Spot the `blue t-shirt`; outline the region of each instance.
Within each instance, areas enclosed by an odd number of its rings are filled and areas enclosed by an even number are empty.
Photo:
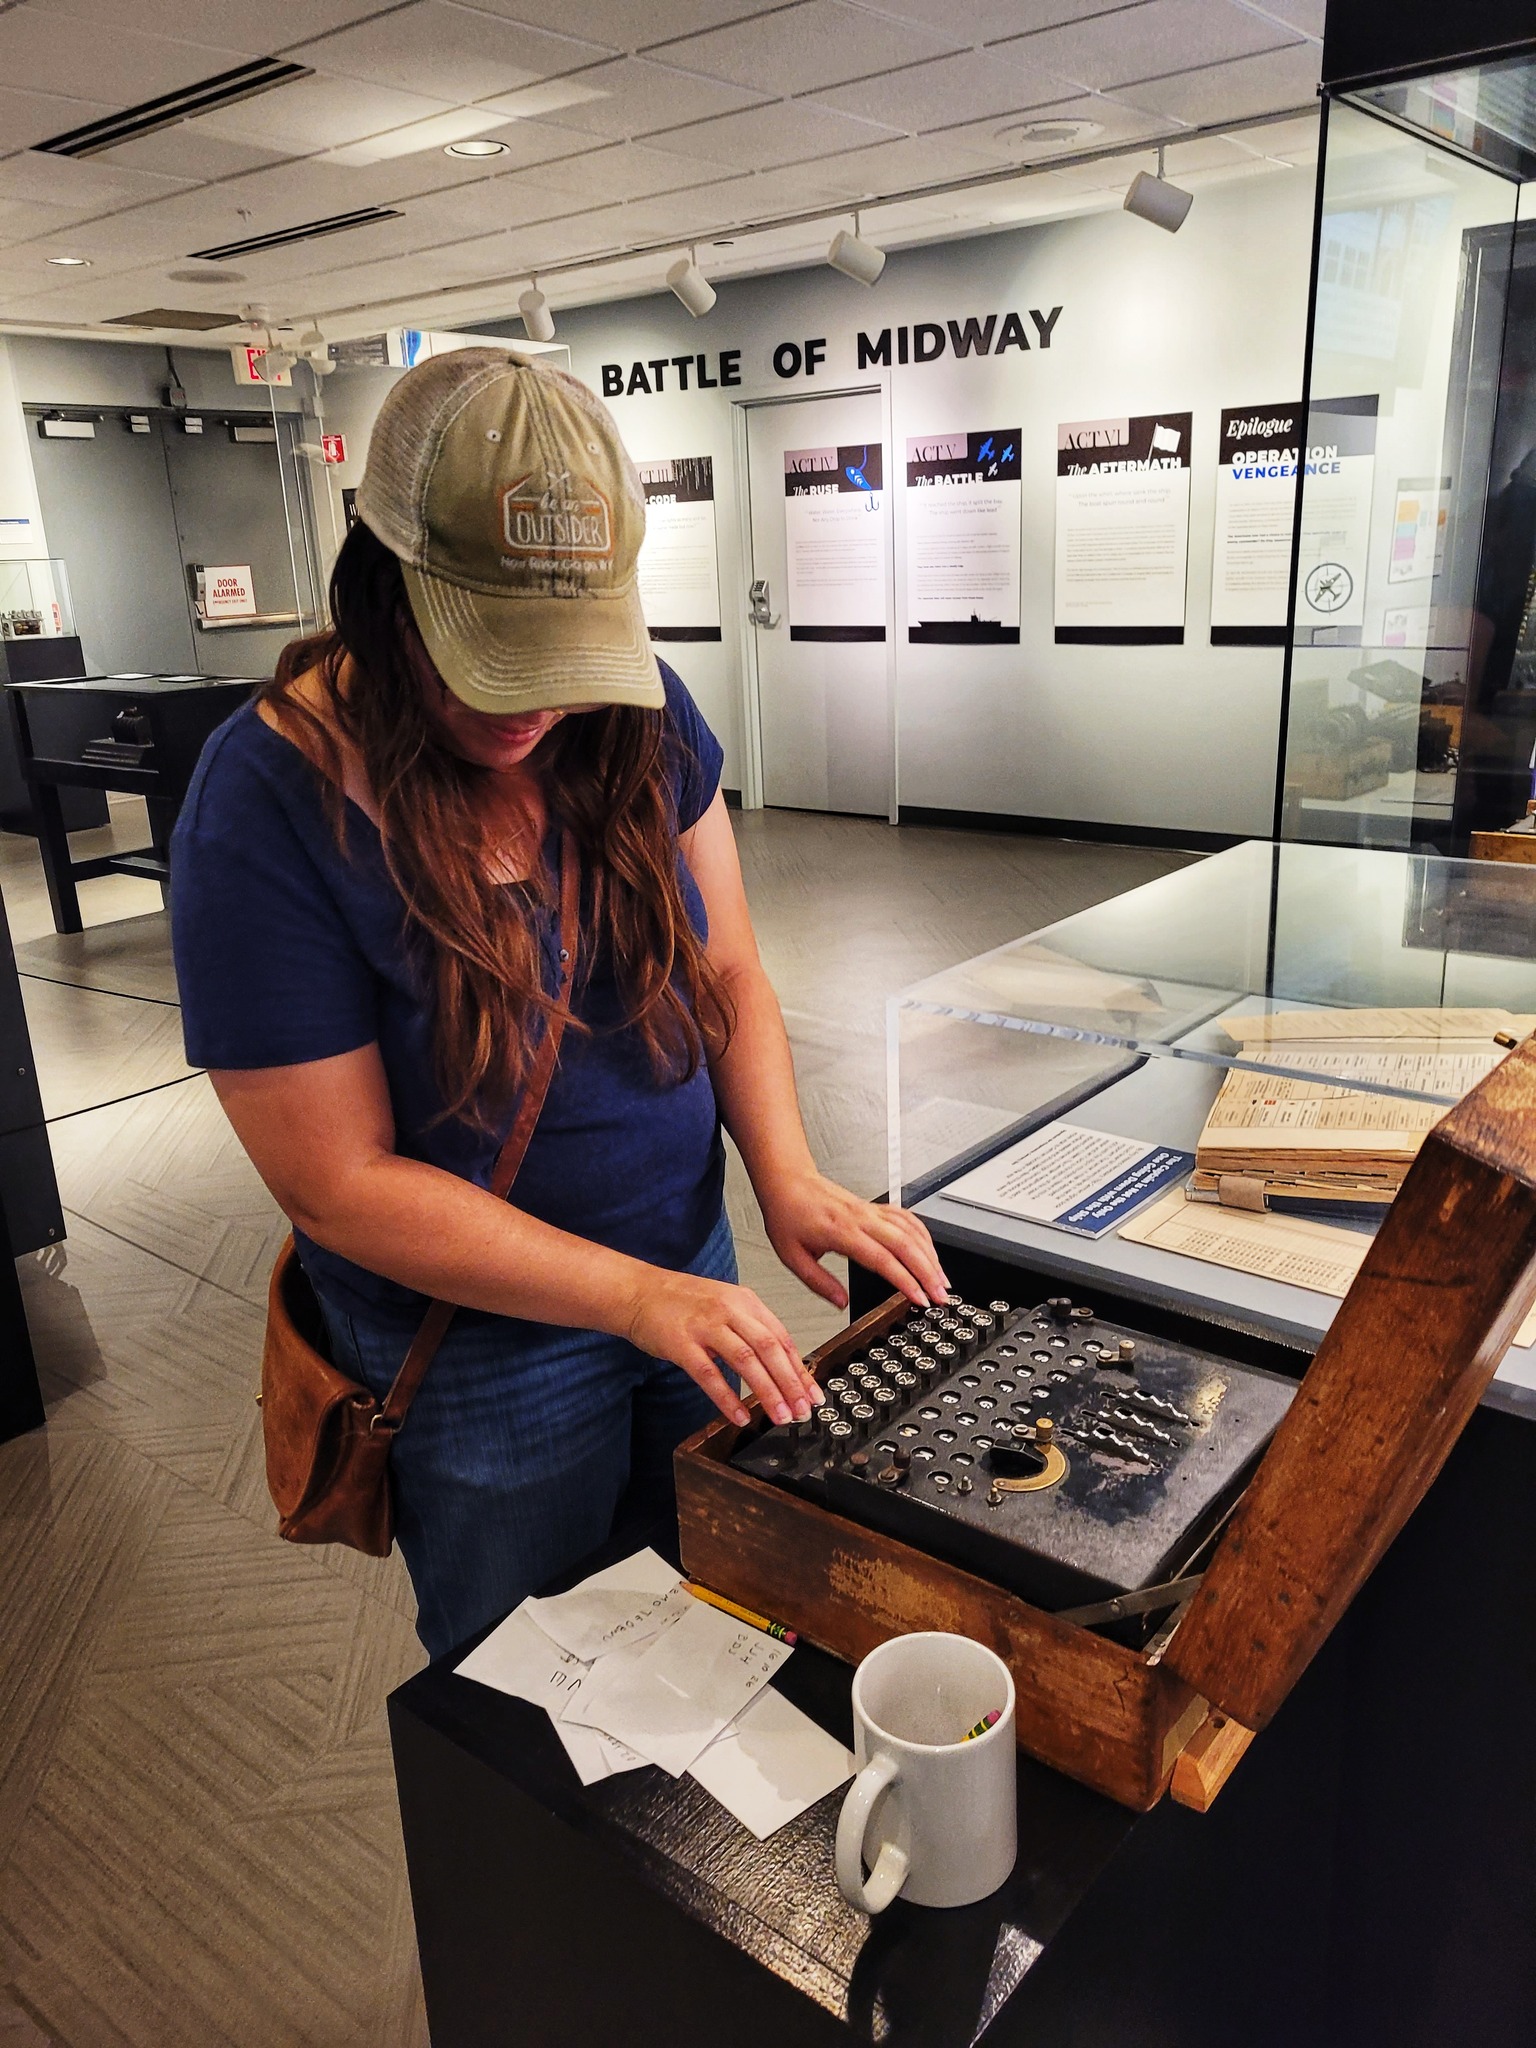
[[[408,938],[403,900],[388,875],[377,829],[355,805],[347,805],[345,849],[338,844],[318,770],[247,705],[209,737],[173,834],[172,926],[188,1062],[213,1069],[253,1069],[321,1060],[377,1042],[387,1076],[399,1152],[487,1186],[502,1136],[444,1117],[433,1061],[433,1000],[419,935]],[[693,1262],[719,1218],[724,1168],[718,1109],[706,1067],[684,1084],[657,1083],[637,1033],[627,1025],[605,948],[588,964],[585,938],[573,1013],[592,1029],[570,1032],[513,1194],[519,1209],[580,1237],[675,1270]],[[680,832],[702,817],[718,787],[722,751],[678,677],[661,664],[666,693],[667,768]],[[367,1321],[406,1324],[420,1318],[425,1299],[299,1236],[302,1261],[333,1302]],[[558,981],[558,913],[537,912],[548,990]],[[684,904],[701,938],[707,931],[704,904],[687,865],[678,857]],[[552,828],[543,850],[552,875],[558,870],[559,831]]]

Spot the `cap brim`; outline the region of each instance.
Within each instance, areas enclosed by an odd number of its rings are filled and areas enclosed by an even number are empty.
[[[666,695],[634,585],[625,591],[566,598],[492,594],[467,589],[401,563],[411,609],[429,656],[449,689],[470,708],[494,715],[604,703],[663,709]]]

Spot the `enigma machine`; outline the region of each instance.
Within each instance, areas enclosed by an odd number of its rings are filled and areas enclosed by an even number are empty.
[[[821,1380],[828,1402],[808,1421],[747,1435],[731,1463],[976,1573],[1044,1608],[1091,1626],[1116,1624],[1140,1640],[1153,1613],[1178,1604],[1295,1392],[1284,1380],[1103,1321],[1087,1306],[1058,1297],[1030,1310],[1001,1301],[915,1309]]]

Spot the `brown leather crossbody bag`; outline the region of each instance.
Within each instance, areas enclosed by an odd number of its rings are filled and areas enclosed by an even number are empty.
[[[340,1543],[381,1558],[389,1553],[393,1539],[394,1514],[389,1462],[393,1441],[456,1312],[453,1303],[433,1301],[383,1402],[330,1360],[323,1313],[289,1236],[279,1255],[271,1278],[263,1359],[261,1400],[268,1486],[279,1516],[278,1535],[297,1543]],[[575,842],[567,830],[561,839],[559,1006],[546,1027],[489,1184],[497,1198],[507,1198],[523,1161],[556,1068],[575,967],[580,878]]]

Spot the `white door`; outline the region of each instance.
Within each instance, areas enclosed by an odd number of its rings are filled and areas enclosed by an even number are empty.
[[[764,802],[768,805],[887,816],[892,785],[888,681],[891,502],[889,451],[882,447],[882,403],[877,391],[752,407],[747,422],[753,602]]]

